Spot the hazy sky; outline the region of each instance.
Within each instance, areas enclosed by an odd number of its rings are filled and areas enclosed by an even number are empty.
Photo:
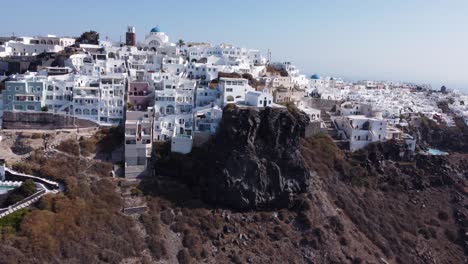
[[[40,35],[49,34],[78,36],[83,31],[93,29],[101,33],[101,38],[107,36],[113,40],[123,39],[127,24],[135,26],[139,41],[153,26],[158,25],[174,42],[181,38],[187,41],[206,41],[214,43],[228,43],[240,46],[259,49],[265,52],[270,48],[274,60],[288,60],[299,66],[304,73],[320,73],[326,75],[340,76],[346,79],[381,79],[422,81],[432,83],[434,87],[444,84],[456,88],[468,88],[468,0],[403,0],[381,1],[325,0],[321,1],[303,0],[262,1],[182,0],[175,1],[143,0],[122,1],[84,0],[76,1],[25,0],[2,2],[0,35],[10,35],[12,31],[17,35]]]

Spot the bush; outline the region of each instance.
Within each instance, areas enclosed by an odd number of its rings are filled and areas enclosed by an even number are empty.
[[[449,216],[447,212],[443,211],[439,211],[438,216],[439,219],[445,221],[447,221],[449,218]]]
[[[127,110],[134,110],[134,104],[130,102],[127,102]]]
[[[168,255],[168,253],[165,245],[165,241],[160,238],[161,237],[155,236],[150,236],[147,242],[149,250],[150,250],[152,255],[156,260],[160,260],[167,257]]]
[[[71,154],[76,156],[80,155],[79,146],[76,140],[71,139],[67,139],[69,140],[62,141],[57,147],[58,150]]]
[[[39,139],[43,137],[43,134],[39,133],[33,133],[31,137],[33,139]]]
[[[25,181],[24,181],[21,186],[14,190],[10,192],[8,196],[3,205],[6,207],[14,204],[34,194],[37,190],[36,191],[36,186],[33,180],[29,179]]]
[[[97,142],[98,151],[103,152],[109,154],[113,152],[116,148],[124,144],[124,127],[122,126],[118,126],[116,127],[112,127],[108,129],[103,129],[99,131],[96,135],[98,143]]]
[[[177,253],[177,258],[179,262],[179,264],[190,264],[192,263],[192,259],[191,259],[190,255],[186,249],[182,249],[184,250],[179,251],[178,255]]]
[[[3,233],[6,230],[11,230],[18,231],[20,227],[21,221],[28,211],[25,207],[22,209],[18,210],[13,213],[6,216],[2,218],[0,218],[0,229]]]
[[[93,165],[90,167],[89,168],[89,173],[91,173],[101,177],[108,177],[110,176],[110,172],[113,171],[113,167],[112,163],[107,162],[95,161]]]
[[[140,196],[142,195],[142,191],[139,189],[135,187],[133,187],[130,192],[131,192],[131,196]]]
[[[96,138],[85,138],[81,137],[79,141],[79,145],[81,150],[81,155],[86,156],[88,156],[93,153],[96,153],[97,147],[97,142]]]
[[[47,105],[46,105],[42,107],[41,106],[41,111],[44,112],[48,112],[48,110],[49,110]]]
[[[48,194],[43,196],[42,196],[38,202],[36,206],[37,208],[41,210],[45,210],[52,211],[52,208],[54,196],[52,194]]]
[[[342,235],[344,231],[344,226],[339,217],[337,216],[330,216],[329,219],[330,225],[333,231],[338,235]]]
[[[171,211],[167,210],[164,211],[160,213],[160,217],[161,221],[165,224],[168,225],[172,224],[172,223],[174,219],[174,215]]]
[[[30,164],[22,162],[17,162],[12,165],[13,170],[17,171],[18,172],[31,175],[33,173],[32,168],[32,166]]]
[[[33,180],[29,179],[25,181],[21,185],[18,190],[25,196],[27,197],[32,195],[33,194],[37,191],[36,186]]]

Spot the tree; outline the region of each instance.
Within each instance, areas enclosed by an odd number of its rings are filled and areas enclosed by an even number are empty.
[[[90,30],[92,31],[89,31],[82,33],[80,37],[76,39],[76,43],[83,44],[91,44],[98,45],[99,43],[99,33],[95,32],[97,31]]]
[[[177,44],[179,48],[180,48],[185,45],[185,44],[184,40],[180,39],[179,39]]]
[[[3,205],[4,207],[12,205],[19,202],[28,197],[32,195],[37,191],[36,186],[33,180],[29,179],[26,179],[19,188],[15,189],[9,193],[7,198],[4,202]]]
[[[30,196],[36,192],[36,186],[33,180],[29,179],[28,179],[24,181],[19,189],[20,189],[21,194],[26,197]]]
[[[440,88],[440,92],[445,93],[447,92],[447,89],[445,85],[444,85]]]
[[[41,111],[44,112],[48,112],[48,106],[46,105],[42,107],[41,106]]]

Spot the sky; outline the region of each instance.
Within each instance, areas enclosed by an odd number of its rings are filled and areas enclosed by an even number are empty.
[[[262,50],[265,54],[270,50],[274,61],[290,61],[307,74],[317,73],[352,80],[372,79],[377,80],[396,80],[429,83],[438,89],[443,83],[449,88],[468,90],[468,0],[394,0],[390,1],[378,0],[281,0],[239,0],[235,1],[189,0],[167,1],[153,0],[113,1],[95,0],[65,1],[50,0],[24,0],[20,1],[6,1],[0,5],[1,15],[0,35],[19,35],[24,36],[53,34],[63,36],[78,36],[84,31],[97,30],[101,37],[116,41],[123,38],[128,25],[136,26],[137,40],[143,40],[146,33],[157,24],[169,37],[172,42],[182,39],[186,41],[202,41],[214,43],[225,43]]]

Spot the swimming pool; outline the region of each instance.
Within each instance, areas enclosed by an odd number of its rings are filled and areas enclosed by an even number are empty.
[[[442,151],[437,149],[429,148],[427,152],[431,155],[448,155],[449,153]]]

